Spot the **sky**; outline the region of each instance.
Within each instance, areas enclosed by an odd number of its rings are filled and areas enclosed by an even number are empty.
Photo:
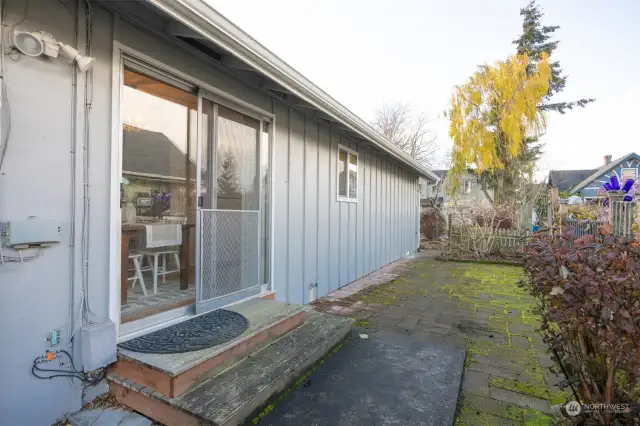
[[[526,6],[527,0],[268,0],[205,0],[212,6],[342,104],[369,122],[377,109],[383,102],[407,102],[415,112],[427,114],[439,147],[438,157],[443,160],[452,144],[448,136],[448,123],[442,113],[448,108],[453,88],[467,80],[479,64],[492,63],[514,53],[513,41],[521,32],[520,8]],[[546,147],[537,175],[540,179],[551,169],[589,169],[601,166],[605,154],[616,158],[640,149],[640,136],[636,130],[639,108],[636,100],[640,93],[640,0],[537,0],[546,13],[542,23],[561,27],[555,34],[561,43],[551,59],[559,61],[568,79],[566,89],[553,100],[575,100],[581,98],[596,98],[586,108],[548,116],[547,130],[542,139]]]

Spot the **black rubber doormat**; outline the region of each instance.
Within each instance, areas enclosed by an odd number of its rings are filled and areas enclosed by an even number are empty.
[[[241,335],[248,327],[248,320],[242,315],[236,312],[220,309],[182,322],[119,344],[119,348],[143,353],[170,354],[194,351],[218,345],[229,341]]]

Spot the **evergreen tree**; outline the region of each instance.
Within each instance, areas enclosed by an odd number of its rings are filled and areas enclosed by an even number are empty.
[[[530,59],[530,72],[534,72],[537,65],[540,60],[542,52],[546,52],[550,58],[558,46],[560,40],[552,40],[554,33],[561,26],[548,26],[542,25],[542,19],[544,15],[540,7],[532,0],[525,8],[521,9],[520,14],[523,18],[522,33],[513,43],[517,46],[517,54],[527,54]],[[577,106],[584,107],[589,103],[594,101],[594,99],[582,99],[570,102],[551,102],[551,98],[555,95],[564,90],[567,80],[567,76],[563,74],[559,61],[551,61],[552,74],[549,92],[542,103],[539,108],[545,111],[554,111],[564,114],[566,110],[570,110]]]
[[[554,32],[560,28],[559,26],[546,26],[542,24],[543,12],[536,2],[532,0],[519,12],[523,19],[522,28],[522,34],[512,42],[516,45],[518,54],[526,54],[529,58],[528,74],[535,74],[544,51],[550,58],[558,46],[560,40],[553,40]],[[524,178],[532,176],[536,164],[542,155],[544,146],[537,137],[528,137],[523,140],[521,150],[517,157],[510,158],[505,147],[499,144],[496,148],[498,154],[503,160],[504,168],[500,174],[501,182],[497,182],[498,178],[494,172],[488,172],[483,175],[483,185],[494,188],[499,187],[503,188],[502,196],[508,196],[519,187],[519,181]],[[546,112],[553,111],[563,114],[575,107],[583,107],[595,100],[591,98],[568,102],[552,102],[550,98],[564,90],[567,80],[567,76],[563,74],[559,61],[551,61],[551,74],[549,91],[538,106],[539,110]]]
[[[236,170],[237,165],[234,156],[229,149],[225,154],[221,163],[220,174],[217,179],[217,194],[219,199],[240,199],[241,195],[238,189],[238,178]]]

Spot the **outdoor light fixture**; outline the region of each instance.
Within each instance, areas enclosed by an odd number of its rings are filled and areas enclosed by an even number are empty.
[[[74,48],[66,44],[62,43],[58,43],[62,56],[68,58],[71,62],[75,62],[81,72],[85,72],[92,66],[95,61],[95,58],[82,55]]]
[[[82,55],[74,48],[66,44],[57,41],[51,34],[42,31],[34,32],[14,31],[13,36],[13,47],[26,56],[35,57],[43,55],[53,58],[57,58],[59,53],[77,66],[82,73],[86,71],[95,63],[95,58]]]
[[[32,32],[14,31],[13,43],[14,47],[22,53],[28,56],[35,57],[39,56],[43,54],[53,58],[57,58],[59,49],[58,43],[52,35],[46,32]]]
[[[16,31],[14,34],[14,44],[17,49],[23,54],[31,57],[35,57],[39,56],[44,53],[44,43],[40,36],[36,33]]]

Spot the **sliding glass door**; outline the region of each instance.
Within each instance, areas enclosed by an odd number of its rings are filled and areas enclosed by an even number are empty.
[[[196,237],[196,152],[198,141],[197,122],[199,114],[197,88],[184,82],[173,79],[133,60],[126,59],[122,71],[123,83],[120,102],[122,141],[122,163],[120,189],[121,223],[121,324],[129,324],[122,329],[126,331],[132,322],[194,304],[195,295]]]
[[[266,279],[265,272],[269,253],[266,247],[269,228],[266,218],[268,175],[269,143],[267,122],[263,118],[247,114],[220,104],[202,92],[200,100],[202,113],[199,164],[200,173],[199,196],[199,273],[196,291],[196,312],[203,312],[259,293]]]
[[[121,136],[120,203],[121,210],[120,283],[120,332],[122,336],[194,312],[200,313],[255,295],[268,288],[270,269],[270,194],[271,120],[248,107],[240,107],[229,101],[210,94],[190,82],[128,55],[123,55],[119,104]]]

